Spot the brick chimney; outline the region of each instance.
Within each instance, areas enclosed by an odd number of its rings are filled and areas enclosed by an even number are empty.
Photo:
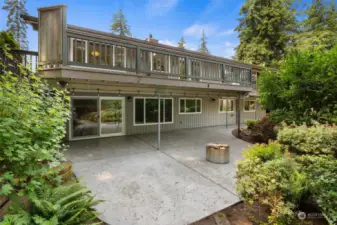
[[[160,43],[159,42],[158,40],[153,38],[152,34],[149,34],[149,36],[146,40],[146,41],[156,44]]]

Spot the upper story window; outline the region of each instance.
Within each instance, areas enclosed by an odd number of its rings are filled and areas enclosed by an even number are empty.
[[[170,73],[175,74],[185,75],[185,58],[180,57],[176,56],[170,56],[170,61],[171,65],[170,69]]]
[[[219,99],[219,112],[221,113],[230,112],[234,112],[235,110],[235,100],[233,99]]]
[[[134,124],[137,125],[146,125],[157,124],[158,122],[158,105],[159,103],[158,98],[150,97],[135,97],[134,100]],[[173,98],[161,98],[160,101],[160,123],[173,123]]]
[[[255,112],[256,108],[256,101],[254,100],[244,100],[244,111],[247,112]]]
[[[168,67],[169,63],[169,56],[164,54],[154,53],[152,53],[152,69],[153,71],[164,72],[169,72]]]
[[[69,47],[69,61],[73,62],[84,63],[113,67],[117,68],[121,68],[136,69],[136,49],[131,47],[126,47],[115,45],[111,45],[104,43],[97,42],[78,39],[74,38],[70,38]]]
[[[200,114],[202,111],[202,100],[199,98],[180,98],[179,101],[179,114]]]
[[[200,61],[196,60],[193,59],[193,61],[191,58],[190,63],[191,63],[190,66],[190,75],[200,77]]]

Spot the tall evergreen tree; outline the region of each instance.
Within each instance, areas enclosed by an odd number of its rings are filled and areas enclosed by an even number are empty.
[[[240,43],[236,50],[236,59],[249,63],[260,65],[270,66],[277,65],[284,55],[292,33],[296,31],[296,12],[293,8],[294,0],[246,0],[246,3],[242,7],[240,11],[239,25],[234,29],[239,32]]]
[[[120,9],[119,12],[113,15],[113,22],[110,28],[113,33],[118,34],[122,36],[131,36],[130,25],[129,27],[128,22],[124,15],[122,11],[122,9]]]
[[[199,50],[198,51],[202,53],[209,54],[210,54],[210,53],[207,47],[207,42],[206,38],[207,39],[205,34],[204,29],[202,32],[202,36],[200,40],[201,43],[200,44]]]
[[[299,33],[295,35],[293,47],[298,50],[302,50],[323,49],[330,49],[337,44],[337,18],[336,3],[332,0],[314,0],[312,4],[305,10],[305,18],[300,24],[300,29]]]
[[[27,30],[26,32],[27,26],[21,16],[22,15],[27,14],[27,11],[25,7],[26,1],[27,0],[5,0],[3,8],[4,10],[8,11],[7,24],[8,31],[11,31],[13,34],[15,39],[19,44],[21,49],[28,49]]]
[[[180,41],[178,43],[178,47],[180,48],[184,48],[185,46],[185,42],[184,37],[181,37]]]

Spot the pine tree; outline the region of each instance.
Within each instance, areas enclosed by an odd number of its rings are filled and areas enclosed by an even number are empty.
[[[295,0],[247,0],[240,10],[239,24],[235,30],[239,32],[240,43],[236,50],[236,59],[249,63],[268,66],[277,65],[279,61],[283,58],[286,51],[286,48],[291,38],[291,36],[296,30],[296,12],[292,7]]]
[[[203,29],[202,34],[202,36],[200,41],[201,43],[198,51],[202,53],[209,54],[210,54],[210,53],[207,47],[207,42],[206,38],[207,40],[205,33]]]
[[[127,20],[124,16],[124,15],[121,8],[119,11],[119,12],[113,15],[113,22],[109,29],[111,29],[113,33],[118,34],[122,36],[131,36],[130,27]]]
[[[337,16],[336,5],[333,1],[315,0],[305,11],[306,19],[300,23],[300,32],[295,36],[294,41],[293,48],[297,50],[330,49],[337,44]]]
[[[21,49],[27,49],[28,47],[27,34],[26,28],[27,30],[27,26],[24,21],[21,15],[27,14],[27,11],[25,7],[26,1],[27,0],[5,0],[3,8],[4,10],[8,11],[7,24],[8,31],[12,32],[16,41],[19,43]]]
[[[181,37],[180,41],[178,43],[178,47],[180,48],[184,48],[185,46],[185,42],[184,37]]]

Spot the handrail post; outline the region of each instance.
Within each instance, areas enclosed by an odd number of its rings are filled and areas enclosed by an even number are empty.
[[[137,46],[136,51],[136,73],[138,74],[140,73],[141,61],[140,63],[141,58],[141,54],[139,46]]]

